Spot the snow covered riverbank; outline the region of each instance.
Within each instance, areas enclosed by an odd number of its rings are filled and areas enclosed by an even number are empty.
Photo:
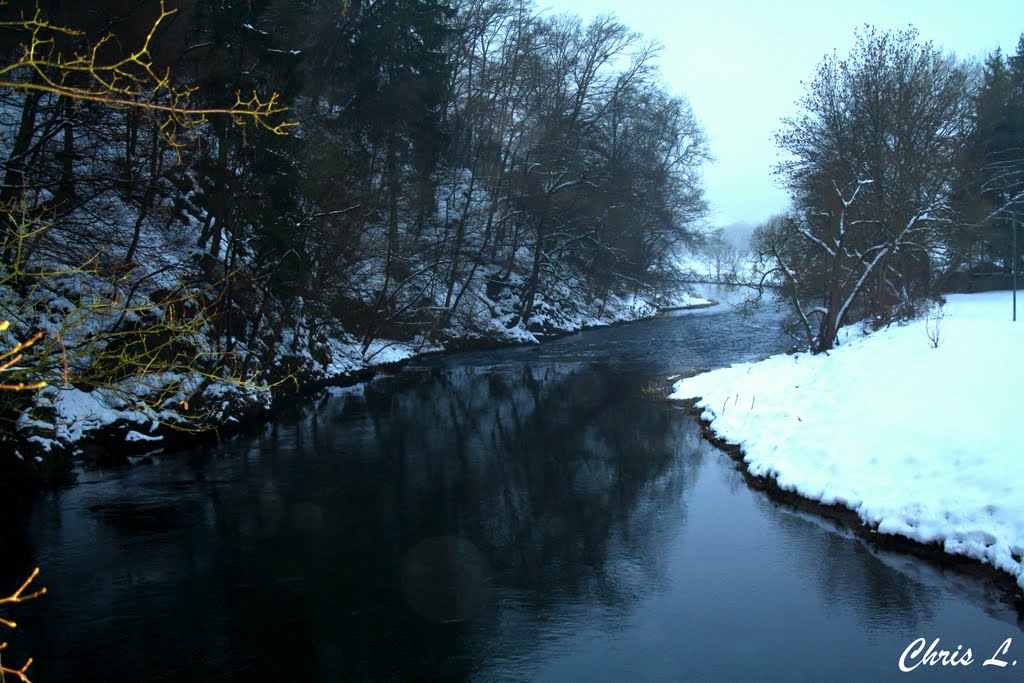
[[[899,535],[923,543],[939,543],[947,553],[972,557],[1010,574],[1024,589],[1024,452],[1020,440],[1022,410],[1018,398],[1024,390],[1024,321],[1012,323],[1010,292],[950,296],[942,316],[884,329],[866,336],[847,329],[843,345],[825,355],[783,355],[714,371],[676,382],[670,399],[694,399],[714,434],[742,449],[746,466],[752,475],[774,479],[780,488],[825,504],[839,504],[855,512],[863,523],[881,533]]]
[[[189,423],[172,409],[194,399],[189,395],[204,381],[201,375],[154,373],[143,381],[131,378],[113,387],[84,390],[72,384],[47,386],[34,395],[34,407],[21,415],[15,427],[20,440],[0,444],[0,456],[0,471],[36,472],[48,476],[68,470],[74,460],[88,453],[87,460],[122,465],[129,456],[185,448],[200,440],[213,439],[240,429],[242,424],[265,418],[278,396],[266,384],[214,382],[204,391],[208,406],[202,423]],[[287,357],[290,366],[298,368],[293,385],[303,394],[327,385],[343,385],[364,381],[378,371],[420,355],[460,349],[537,343],[543,339],[594,328],[655,317],[661,307],[701,307],[710,302],[683,290],[660,298],[629,294],[572,308],[539,301],[529,322],[509,326],[506,316],[480,318],[486,322],[482,329],[456,324],[434,342],[376,339],[365,351],[359,338],[349,334],[328,339],[315,354],[308,343],[295,343],[294,334],[288,331],[279,346],[291,350]],[[137,400],[138,396],[164,390],[167,409],[156,410]],[[499,303],[491,302],[491,310],[501,310]],[[287,401],[294,400],[294,394],[285,394]],[[173,382],[175,391],[166,390]]]

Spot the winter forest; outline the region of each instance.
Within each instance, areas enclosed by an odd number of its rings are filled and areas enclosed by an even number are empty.
[[[585,25],[572,16],[542,15],[531,2],[331,2],[184,3],[174,8],[153,3],[106,3],[85,14],[74,3],[45,3],[35,19],[15,2],[3,7],[4,267],[1,281],[9,348],[45,329],[7,383],[71,385],[162,422],[183,426],[223,417],[222,400],[263,400],[267,389],[351,371],[399,342],[420,349],[444,344],[501,341],[577,327],[633,305],[635,293],[659,301],[678,289],[672,267],[676,254],[697,244],[703,210],[699,170],[710,154],[687,102],[659,85],[657,48],[610,17]],[[4,437],[52,423],[46,390],[3,394]],[[193,114],[184,110],[233,109],[236,113]]]

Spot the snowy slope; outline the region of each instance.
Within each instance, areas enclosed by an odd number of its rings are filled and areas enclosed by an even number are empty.
[[[780,487],[826,504],[840,504],[856,511],[863,522],[883,533],[901,535],[923,543],[939,542],[947,552],[975,558],[1013,575],[1024,589],[1024,447],[1020,443],[1021,412],[1020,397],[1024,389],[1024,321],[1012,324],[1010,292],[950,296],[942,321],[924,320],[862,336],[848,331],[845,344],[826,355],[784,355],[715,371],[677,382],[672,399],[701,398],[697,404],[716,435],[740,446],[753,475],[775,478]],[[929,336],[938,325],[938,347]]]
[[[36,393],[34,404],[20,414],[16,427],[22,442],[8,450],[21,462],[34,455],[37,463],[59,451],[78,452],[78,443],[99,436],[117,445],[122,438],[135,443],[138,451],[151,442],[162,441],[167,428],[224,425],[257,410],[271,407],[271,389],[261,378],[240,385],[226,381],[210,383],[204,390],[205,407],[196,418],[185,417],[177,408],[194,406],[203,377],[199,373],[163,372],[138,377],[134,375],[110,386],[85,391],[71,383],[55,382]],[[500,302],[488,300],[481,284],[477,298],[484,303],[444,332],[440,341],[428,342],[421,337],[408,341],[375,338],[364,352],[361,340],[343,331],[322,341],[315,355],[309,342],[310,332],[301,319],[295,327],[283,330],[276,347],[288,353],[281,362],[295,371],[298,380],[313,384],[350,381],[366,371],[401,362],[416,355],[444,350],[446,343],[484,340],[499,344],[536,343],[546,336],[656,316],[660,306],[701,305],[707,301],[680,289],[669,295],[611,294],[605,299],[574,306],[547,302],[540,296],[528,326],[522,321],[509,327],[518,298],[511,288]],[[0,348],[8,348],[16,343],[9,333],[0,333]],[[37,327],[60,329],[58,319],[37,321]],[[62,308],[52,301],[47,310],[75,310],[71,302]],[[0,285],[0,314],[4,312],[5,292]],[[154,396],[160,396],[159,405],[153,405]],[[239,353],[248,352],[241,344]]]

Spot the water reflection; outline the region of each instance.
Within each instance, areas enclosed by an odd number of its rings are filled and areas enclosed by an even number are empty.
[[[784,506],[779,506],[765,499],[759,505],[789,540],[788,550],[799,565],[806,568],[808,578],[830,613],[853,612],[860,624],[881,629],[911,631],[935,620],[937,595],[923,590],[921,583],[910,576],[893,571],[862,541],[836,523]]]
[[[15,586],[35,563],[44,567],[47,598],[18,608],[20,628],[10,647],[36,657],[35,681],[244,680],[627,680],[836,678],[812,652],[849,661],[842,676],[893,677],[891,650],[917,628],[970,631],[982,639],[1008,635],[1005,610],[990,616],[915,559],[896,564],[806,515],[797,514],[748,489],[730,462],[700,439],[696,421],[643,397],[641,388],[650,378],[691,367],[756,357],[785,346],[770,321],[711,312],[568,338],[545,346],[424,361],[401,373],[326,397],[252,437],[118,473],[85,476],[86,483],[33,500],[5,499],[0,525],[0,581]]]
[[[41,680],[57,680],[74,671],[103,678],[100,651],[116,642],[122,680],[244,675],[309,680],[340,677],[407,678],[427,673],[461,678],[469,674],[461,637],[496,617],[495,588],[528,590],[534,612],[567,596],[585,596],[624,611],[631,601],[664,581],[665,568],[657,563],[657,527],[679,523],[663,511],[677,505],[697,465],[676,458],[680,446],[697,438],[692,426],[665,410],[653,410],[639,398],[638,379],[580,362],[489,373],[477,368],[414,372],[368,384],[363,395],[324,401],[296,424],[276,426],[255,441],[189,460],[168,458],[115,478],[53,495],[37,505],[29,525],[51,589],[45,609],[24,618],[27,646],[38,661]]]

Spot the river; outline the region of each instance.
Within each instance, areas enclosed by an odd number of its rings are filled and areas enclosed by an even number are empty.
[[[1024,636],[1016,613],[1004,606],[992,584],[898,553],[878,550],[826,519],[790,508],[749,487],[731,459],[703,440],[695,418],[646,394],[643,387],[674,372],[755,359],[787,347],[770,308],[744,319],[725,306],[561,338],[544,345],[422,359],[367,384],[333,392],[255,433],[210,448],[149,459],[124,470],[81,472],[78,484],[52,492],[6,496],[0,516],[0,586],[14,588],[36,564],[49,594],[0,614],[20,622],[3,657],[8,666],[32,655],[32,681],[477,681],[900,680],[899,655],[918,636],[973,650],[974,664],[914,672],[928,680],[1019,680],[1016,672],[981,665],[1007,637],[1024,664]]]

